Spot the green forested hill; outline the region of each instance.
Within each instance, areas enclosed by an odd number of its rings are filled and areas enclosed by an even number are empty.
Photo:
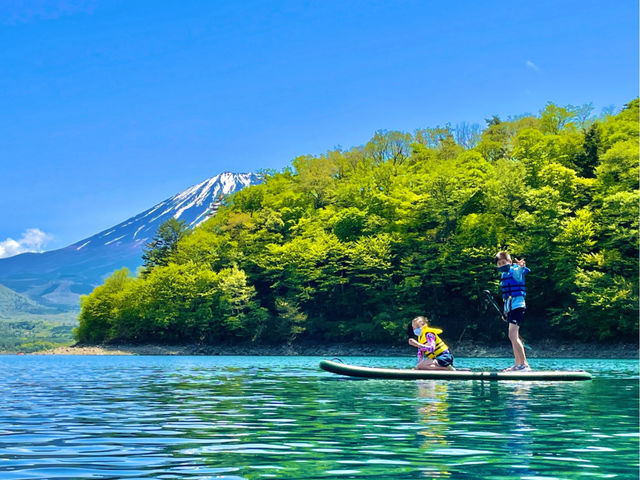
[[[65,344],[69,344],[73,342],[72,328],[77,323],[73,312],[59,313],[54,309],[41,305],[27,297],[12,290],[0,284],[0,352],[7,351],[33,351]]]
[[[40,305],[24,295],[18,293],[1,284],[0,285],[0,319],[5,318],[10,318],[18,314],[32,313],[31,314],[47,313],[48,309],[45,307]]]
[[[404,342],[411,317],[425,313],[453,339],[461,335],[483,341],[503,334],[504,326],[482,300],[482,289],[497,291],[497,275],[491,260],[500,248],[528,261],[528,315],[523,329],[528,338],[637,339],[638,330],[638,99],[615,115],[589,119],[588,109],[547,105],[539,116],[526,116],[504,121],[494,116],[479,136],[445,127],[417,130],[412,134],[381,130],[363,147],[298,157],[282,172],[271,172],[264,184],[247,188],[234,195],[216,216],[163,251],[138,279],[125,270],[116,272],[83,300],[76,338],[83,342],[123,341],[144,342],[200,342],[247,341],[277,343],[300,341]]]

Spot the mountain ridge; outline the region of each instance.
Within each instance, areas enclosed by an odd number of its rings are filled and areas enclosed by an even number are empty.
[[[124,267],[134,271],[142,264],[143,246],[152,239],[161,223],[172,217],[182,220],[191,228],[196,227],[216,212],[223,198],[250,185],[260,183],[262,177],[258,174],[222,172],[184,190],[154,205],[148,209],[113,226],[63,248],[40,253],[25,253],[0,260],[0,283],[21,295],[25,295],[44,308],[54,307],[59,311],[79,309],[79,295],[88,293],[103,281],[105,277],[115,270]]]

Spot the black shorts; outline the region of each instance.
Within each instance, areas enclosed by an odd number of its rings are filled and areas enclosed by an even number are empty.
[[[453,365],[453,356],[448,349],[444,351],[439,355],[435,357],[436,362],[442,367],[446,367],[452,365]]]
[[[507,322],[515,325],[520,326],[524,317],[525,309],[526,308],[520,307],[522,308],[517,308],[508,312],[507,315]]]

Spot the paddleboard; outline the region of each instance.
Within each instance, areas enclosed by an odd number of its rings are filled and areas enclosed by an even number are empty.
[[[322,360],[319,365],[321,369],[333,373],[353,377],[380,379],[415,380],[422,379],[455,380],[476,380],[491,381],[510,380],[543,381],[568,381],[589,380],[593,377],[590,373],[583,371],[531,371],[527,372],[517,371],[508,372],[496,371],[446,370],[426,370],[379,368],[351,365],[334,361]]]

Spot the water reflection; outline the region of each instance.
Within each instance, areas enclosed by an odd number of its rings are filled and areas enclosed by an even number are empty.
[[[529,403],[532,384],[529,382],[519,382],[513,385],[513,389],[507,396],[504,403],[505,407],[505,425],[507,429],[506,434],[508,439],[506,443],[506,452],[512,459],[513,463],[510,470],[514,475],[535,474],[530,468],[533,451],[533,437],[530,417],[531,413]]]
[[[447,412],[449,406],[448,401],[448,383],[444,382],[438,382],[433,381],[422,381],[418,382],[418,397],[421,401],[422,406],[418,409],[421,417],[420,423],[428,427],[418,432],[425,437],[424,447],[428,450],[431,447],[447,447],[446,436],[442,430],[449,422],[449,418]]]
[[[418,410],[420,415],[420,424],[425,427],[418,432],[424,439],[420,447],[427,458],[435,452],[446,452],[449,446],[446,433],[449,422],[448,409],[448,382],[418,381],[418,396],[421,405]],[[444,461],[437,462],[433,461],[423,470],[423,476],[431,478],[446,478],[450,476],[449,468]]]

